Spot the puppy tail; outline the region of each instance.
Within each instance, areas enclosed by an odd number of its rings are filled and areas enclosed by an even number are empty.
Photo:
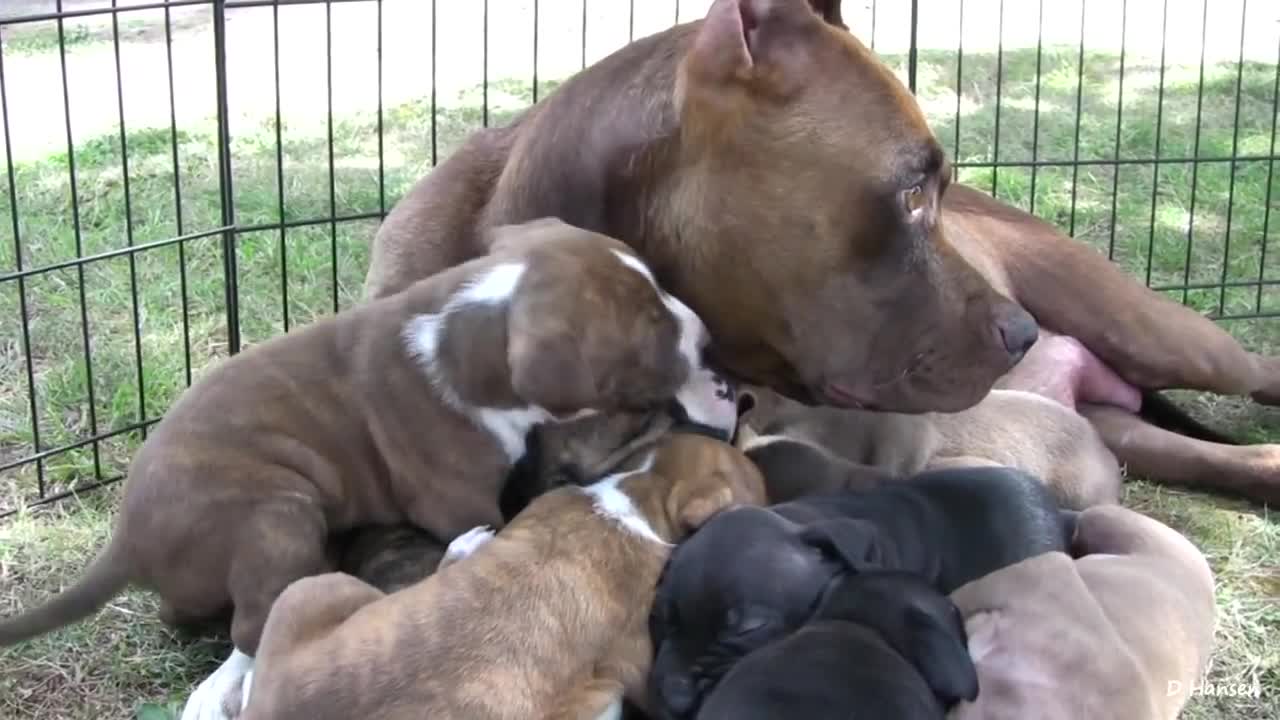
[[[1145,390],[1142,394],[1142,402],[1139,416],[1156,426],[1187,437],[1208,442],[1230,445],[1240,445],[1238,440],[1211,428],[1197,420],[1158,391]]]
[[[91,563],[81,578],[73,585],[41,605],[17,617],[0,622],[0,647],[12,645],[56,629],[90,615],[123,590],[131,579],[112,543]]]

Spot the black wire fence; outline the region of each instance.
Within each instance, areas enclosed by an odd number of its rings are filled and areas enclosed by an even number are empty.
[[[634,38],[701,17],[711,2],[599,0],[177,0],[6,0],[0,7],[0,116],[6,173],[0,207],[0,291],[0,516],[117,481],[151,424],[204,367],[250,344],[359,301],[370,238],[394,200],[476,128],[505,122],[572,74]],[[1277,104],[1280,97],[1280,3],[1194,0],[914,0],[846,1],[844,19],[909,84],[955,162],[959,177],[1037,214],[1104,252],[1147,284],[1220,320],[1257,350],[1280,347],[1278,259],[1267,248],[1274,229]]]

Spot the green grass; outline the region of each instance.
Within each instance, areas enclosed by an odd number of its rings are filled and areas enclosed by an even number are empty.
[[[227,353],[220,236],[90,264],[81,272],[68,268],[0,284],[0,463],[30,455],[34,442],[20,314],[24,300],[29,325],[41,447],[49,448],[161,413],[187,384],[187,347],[194,376]],[[1035,213],[1105,251],[1140,278],[1161,286],[1258,280],[1269,169],[1265,162],[1162,165],[1156,180],[1149,163],[1112,167],[963,169],[959,177]],[[161,239],[218,228],[220,215],[215,132],[212,124],[132,129],[127,135],[131,216],[127,219],[119,133],[78,139],[72,159],[60,153],[14,167],[23,267],[33,268],[123,247]],[[955,56],[927,51],[920,56],[920,96],[943,143],[961,163],[991,159],[998,138],[1000,160],[1068,159],[1111,159],[1116,152],[1118,57],[1090,51],[1079,69],[1074,48],[1044,49],[1039,120],[1035,120],[1035,50],[1007,51],[1001,60],[999,136],[995,136],[996,57],[966,53],[959,140],[955,145]],[[95,619],[0,655],[0,715],[17,718],[130,716],[145,703],[170,704],[212,668],[219,645],[171,637],[154,619],[152,597],[130,592]],[[1236,503],[1133,482],[1126,501],[1186,532],[1205,551],[1219,576],[1220,644],[1210,677],[1219,681],[1258,676],[1265,687],[1261,700],[1197,698],[1186,718],[1280,717],[1280,650],[1266,639],[1280,634],[1280,578],[1275,567],[1280,533],[1274,520]],[[375,221],[242,233],[236,245],[241,327],[246,342],[257,342],[299,324],[357,301]],[[70,581],[107,534],[117,490],[111,489],[53,508],[0,521],[0,614],[10,615]],[[1167,67],[1160,133],[1156,133],[1158,71],[1148,59],[1129,57],[1125,69],[1119,157],[1152,157],[1158,137],[1162,157],[1188,157],[1196,147],[1198,67]],[[1206,67],[1199,141],[1200,156],[1270,154],[1275,67],[1245,63],[1237,124],[1235,64]],[[236,222],[246,226],[279,221],[274,117],[232,128]],[[330,215],[327,131],[286,116],[283,126],[284,220],[309,220]],[[379,211],[376,117],[367,113],[334,118],[334,206],[339,215]],[[429,166],[430,103],[424,98],[385,110],[385,197],[388,208]],[[1258,442],[1280,440],[1275,414],[1243,401],[1182,394],[1202,415]],[[1184,299],[1201,311],[1234,314],[1278,310],[1273,290],[1190,290]],[[94,479],[96,458],[91,447],[49,458],[43,465],[46,493],[68,489]],[[481,120],[475,97],[451,101],[436,118],[443,157]],[[0,508],[18,507],[38,497],[37,468],[29,465],[0,474]],[[1280,322],[1265,320],[1226,324],[1248,347],[1265,353],[1280,350]],[[101,443],[96,463],[104,476],[119,475],[141,438],[135,432]],[[81,225],[77,242],[66,170],[74,158]],[[528,86],[508,80],[499,89],[528,100]],[[81,313],[88,319],[92,362],[86,365]],[[0,221],[0,247],[13,248],[12,226]],[[1082,73],[1080,132],[1076,143],[1077,78]],[[0,273],[16,269],[13,252],[0,254]],[[1266,275],[1274,278],[1279,246],[1268,251]],[[0,192],[0,220],[16,208]],[[1187,258],[1193,172],[1195,212]],[[1280,237],[1280,212],[1275,212],[1268,234]]]

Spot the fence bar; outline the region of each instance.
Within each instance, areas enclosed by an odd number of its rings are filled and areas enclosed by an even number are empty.
[[[280,67],[279,5],[273,5],[273,53],[275,116],[276,174],[277,196],[277,214],[280,225],[278,232],[278,249],[280,257],[281,314],[283,331],[287,333],[290,327],[288,272],[288,256],[287,229],[284,224],[286,220],[284,167]]]
[[[964,0],[959,0],[958,42],[957,47],[956,92],[956,107],[954,121],[953,172],[954,176],[958,170],[961,156],[960,151],[960,136],[963,90],[962,78],[963,64],[963,58]]]
[[[119,14],[112,14],[112,32],[117,84],[117,97],[119,116],[119,130],[121,149],[122,187],[124,195],[126,245],[131,247],[134,243],[133,226],[133,218],[128,157],[129,156],[123,93],[123,75],[120,51],[119,22]],[[128,254],[128,258],[132,306],[132,312],[136,374],[135,378],[138,386],[138,420],[147,418],[144,375],[136,259],[136,254]],[[146,434],[145,428],[141,433],[145,440]],[[112,6],[115,7],[117,0],[112,0]]]
[[[1225,306],[1226,284],[1229,267],[1237,165],[1235,158],[1239,148],[1239,129],[1244,60],[1244,52],[1247,23],[1247,0],[1242,0],[1241,19],[1235,93],[1235,103],[1231,154],[1233,159],[1230,164],[1226,219],[1225,224],[1221,279],[1222,287],[1219,294],[1218,315],[1224,314]]]
[[[1266,257],[1272,205],[1272,190],[1275,159],[1268,162],[1267,182],[1265,196],[1258,278],[1259,284],[1254,308],[1258,312],[1262,312],[1262,282],[1265,275],[1266,263]],[[1275,74],[1273,82],[1273,102],[1271,110],[1271,117],[1272,121],[1269,151],[1274,158],[1276,154],[1277,130],[1277,120],[1280,116],[1280,40],[1277,44],[1277,60]]]
[[[1080,36],[1079,41],[1075,124],[1075,130],[1073,144],[1072,173],[1072,184],[1069,219],[1069,229],[1067,234],[1074,237],[1077,205],[1080,150],[1080,138],[1082,122],[1085,33],[1086,11],[1087,3],[1082,1],[1080,16]]]
[[[998,32],[996,78],[996,96],[994,112],[993,150],[992,157],[993,164],[999,162],[1000,133],[1002,101],[1003,67],[1003,37],[1004,15],[1004,0],[1000,0],[998,8]],[[992,164],[992,196],[998,196],[998,165]]]
[[[61,0],[59,0],[55,12],[25,15],[7,18],[0,17],[0,27],[47,21],[57,21],[110,14],[114,16],[120,13],[203,5],[207,5],[218,0],[170,0],[166,2],[157,2],[119,7],[107,7],[76,10],[61,10]]]
[[[489,0],[483,0],[482,33],[482,126],[486,128],[489,126],[489,103],[488,88],[489,84],[488,67],[489,35],[488,31],[489,17]]]
[[[13,236],[16,272],[23,273],[24,263],[16,186],[16,174],[12,138],[10,127],[3,49],[0,44],[0,120],[2,124],[6,158],[7,184]],[[29,313],[24,275],[18,275],[17,282],[23,354],[32,437],[32,448],[38,454],[41,450],[41,440],[36,385],[34,381],[34,364],[30,334]],[[42,498],[45,494],[45,468],[42,460],[36,460],[36,469],[38,492]]]
[[[431,83],[431,110],[430,127],[432,168],[438,165],[437,104],[437,0],[431,0],[431,69],[430,73]]]
[[[532,100],[533,104],[537,104],[538,100],[538,57],[539,23],[539,5],[538,0],[534,0],[533,7],[533,36],[532,81]]]
[[[336,313],[339,309],[338,262],[336,230],[337,225],[335,156],[334,143],[332,50],[332,21],[331,17],[332,7],[331,3],[326,2],[325,9],[326,77],[328,176],[328,185],[330,217],[330,233],[332,310]]]
[[[168,90],[170,103],[170,132],[175,210],[175,231],[179,237],[184,236],[184,226],[177,124],[175,83],[173,65],[172,26],[170,9],[166,7],[164,11]],[[182,318],[184,357],[184,376],[186,386],[190,386],[192,379],[190,336],[190,309],[185,250],[185,243],[179,241],[177,245]]]
[[[1114,261],[1117,224],[1118,218],[1118,196],[1120,167],[1119,163],[1121,147],[1123,113],[1127,26],[1127,0],[1123,0],[1121,7],[1121,40],[1119,56],[1117,108],[1116,113],[1116,125],[1113,155],[1113,174],[1111,208],[1111,219],[1108,242],[1108,259]]]
[[[64,269],[82,267],[89,264],[121,256],[132,255],[149,250],[187,242],[228,232],[234,229],[228,226],[221,226],[209,230],[130,246],[83,257],[79,257],[46,265],[14,271],[0,276],[0,285],[14,281],[20,281],[25,278]]]
[[[383,0],[376,0],[376,21],[377,101],[378,178],[379,198],[379,213],[385,216],[387,210],[385,173],[383,86]]]
[[[1207,8],[1208,0],[1202,0],[1202,26],[1199,77],[1198,82],[1195,128],[1192,157],[1198,157],[1202,132],[1203,96],[1205,73],[1205,62],[1207,43]],[[1191,163],[1191,192],[1188,213],[1187,238],[1184,266],[1184,285],[1189,283],[1195,220],[1199,163]],[[1186,304],[1189,294],[1184,290],[1181,301]]]
[[[918,27],[919,15],[918,0],[912,0],[910,12],[910,36],[908,66],[909,88],[913,95],[917,92]]]
[[[222,250],[224,266],[224,293],[226,308],[228,348],[231,355],[238,353],[241,345],[238,305],[238,280],[236,234],[230,230],[235,224],[231,147],[226,70],[226,0],[214,0],[213,15],[216,94],[218,129],[218,160],[221,224],[229,230],[223,233]]]
[[[1032,129],[1032,139],[1031,158],[1033,163],[1038,160],[1039,148],[1039,137],[1040,109],[1042,85],[1043,33],[1044,0],[1038,0],[1037,28],[1036,63],[1036,77],[1034,91]],[[1028,212],[1034,215],[1036,202],[1036,186],[1039,167],[1033,165],[1030,172],[1029,201]]]
[[[84,254],[77,179],[67,66],[64,20],[60,17],[57,21],[58,40],[64,108],[64,116],[66,123],[66,137],[74,238],[77,258],[83,258]],[[98,434],[90,332],[88,319],[84,269],[83,263],[76,265],[84,361],[91,436]],[[96,441],[92,447],[95,477],[101,479],[101,464],[100,449]],[[61,13],[63,0],[57,0],[56,9]]]
[[[1168,0],[1163,0],[1160,63],[1156,107],[1156,118],[1153,156],[1159,159],[1162,139],[1163,115],[1163,99],[1164,101],[1168,16]],[[1147,287],[1151,285],[1153,270],[1157,206],[1159,193],[1159,163],[1152,163],[1152,191],[1149,222],[1149,237],[1147,249],[1145,283]]]

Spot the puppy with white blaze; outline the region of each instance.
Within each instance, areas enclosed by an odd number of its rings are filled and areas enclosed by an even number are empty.
[[[475,526],[502,527],[500,497],[511,467],[523,454],[530,429],[591,414],[660,409],[727,437],[736,423],[736,408],[724,382],[702,363],[709,333],[696,314],[657,285],[652,274],[622,242],[549,219],[493,230],[493,252],[419,282],[396,295],[369,302],[249,348],[216,366],[184,393],[146,441],[131,465],[114,534],[80,581],[42,606],[0,623],[0,645],[14,644],[85,617],[131,584],[159,593],[162,619],[176,625],[230,617],[234,652],[224,665],[197,688],[184,710],[184,720],[230,717],[241,699],[273,601],[291,582],[335,569],[325,547],[329,536],[359,526],[410,524],[447,543]]]
[[[646,710],[646,681],[653,654],[647,626],[654,590],[671,548],[713,515],[732,505],[757,505],[765,500],[763,480],[755,466],[733,445],[695,432],[677,432],[625,463],[622,470],[586,487],[564,486],[540,496],[495,535],[480,527],[456,541],[440,571],[409,588],[387,595],[351,575],[335,573],[298,580],[281,595],[267,622],[244,720],[415,720],[426,717],[443,720],[570,720],[620,717],[622,697]]]

